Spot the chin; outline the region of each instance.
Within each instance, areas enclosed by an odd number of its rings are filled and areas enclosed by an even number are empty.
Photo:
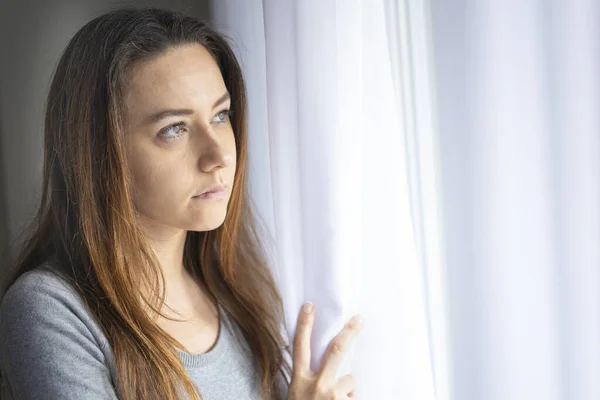
[[[214,216],[208,220],[205,217],[201,223],[195,223],[187,230],[200,232],[205,231],[211,231],[216,229],[220,227],[224,223],[226,215],[224,212],[222,216]]]

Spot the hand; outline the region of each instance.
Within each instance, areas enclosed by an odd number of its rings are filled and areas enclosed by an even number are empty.
[[[312,330],[314,322],[314,306],[307,302],[298,316],[298,321],[293,343],[293,367],[292,376],[288,393],[288,400],[338,400],[354,398],[355,382],[352,375],[346,375],[334,383],[336,373],[351,342],[358,334],[364,324],[361,317],[357,316],[350,320],[338,335],[332,340],[324,357],[320,371],[316,374],[310,370],[311,351],[310,347]]]

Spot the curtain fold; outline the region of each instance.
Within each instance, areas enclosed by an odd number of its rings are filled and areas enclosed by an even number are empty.
[[[338,377],[351,372],[357,380],[357,397],[377,399],[435,399],[424,269],[414,231],[406,140],[401,124],[399,102],[394,87],[392,56],[389,51],[385,3],[359,0],[339,1],[219,1],[213,3],[213,14],[218,26],[236,42],[249,85],[249,102],[259,108],[250,109],[250,141],[256,141],[250,155],[252,194],[275,242],[273,267],[284,299],[288,337],[293,337],[298,312],[303,301],[312,301],[316,307],[316,321],[312,339],[312,369],[317,371],[329,343],[353,314],[362,312],[367,323],[338,372]]]

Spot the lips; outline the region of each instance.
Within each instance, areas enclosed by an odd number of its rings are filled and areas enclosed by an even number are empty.
[[[205,189],[198,194],[192,197],[197,197],[209,195],[213,193],[217,193],[225,190],[226,189],[226,185],[218,184],[209,187]]]

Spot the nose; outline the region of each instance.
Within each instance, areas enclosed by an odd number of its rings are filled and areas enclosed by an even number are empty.
[[[210,173],[216,169],[221,169],[227,167],[232,162],[233,158],[232,150],[228,148],[223,141],[212,128],[207,127],[200,136],[198,148],[199,150],[199,168],[204,172]]]

